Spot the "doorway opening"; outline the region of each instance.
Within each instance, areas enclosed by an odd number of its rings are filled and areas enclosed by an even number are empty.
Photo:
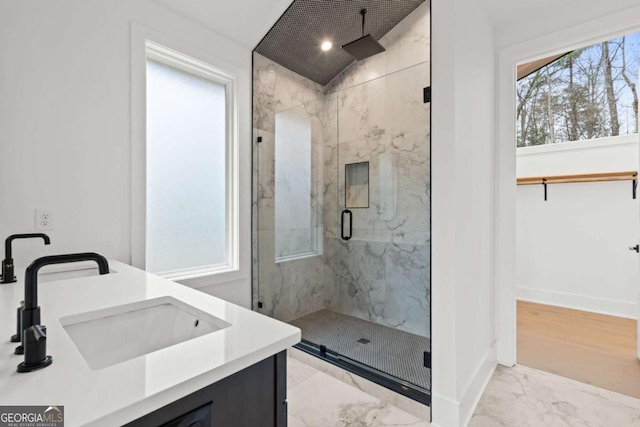
[[[638,72],[640,68],[640,33],[632,33],[518,66],[518,80],[516,84],[516,158],[517,196],[516,239],[517,363],[539,369],[634,397],[640,398],[640,363],[638,359],[637,329],[640,270],[636,247],[640,233],[640,218],[637,190],[640,155],[638,148]]]

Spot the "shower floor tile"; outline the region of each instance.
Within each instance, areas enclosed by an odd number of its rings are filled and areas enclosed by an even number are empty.
[[[302,339],[318,345],[325,345],[327,349],[360,363],[427,390],[431,390],[430,375],[430,370],[424,367],[424,351],[431,351],[430,340],[427,338],[381,325],[329,310],[323,309],[293,321],[289,322],[302,330]]]

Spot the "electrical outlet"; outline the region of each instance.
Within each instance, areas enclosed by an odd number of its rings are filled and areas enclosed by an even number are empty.
[[[51,210],[45,209],[36,209],[35,214],[35,230],[53,230],[53,215]]]

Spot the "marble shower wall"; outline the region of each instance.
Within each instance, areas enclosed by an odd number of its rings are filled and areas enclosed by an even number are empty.
[[[429,6],[426,2],[380,40],[386,52],[355,63],[328,85],[326,91],[338,96],[338,131],[339,211],[345,208],[344,182],[345,164],[369,161],[370,208],[353,210],[353,237],[350,241],[336,240],[337,256],[334,268],[337,276],[337,294],[330,308],[340,312],[424,336],[430,336],[430,106],[422,101],[422,88],[430,85],[430,26]]]
[[[339,177],[338,196],[339,210],[350,208],[353,216],[352,240],[337,239],[337,256],[338,294],[330,308],[340,312],[424,336],[429,336],[430,224],[430,160],[430,133],[428,105],[422,102],[422,88],[428,85],[429,63],[422,63],[371,81],[336,92],[338,96],[339,137],[338,164]],[[369,162],[369,208],[352,208],[345,203],[345,164]]]
[[[379,41],[387,50],[383,53],[353,64],[324,88],[254,53],[254,135],[264,137],[254,148],[254,308],[259,300],[264,305],[259,311],[286,321],[326,308],[429,337],[430,227],[430,148],[429,105],[422,102],[422,88],[429,85],[429,10],[426,2]],[[275,191],[275,115],[292,108],[304,109],[310,119],[314,157],[313,164],[318,171],[318,198],[321,202],[322,255],[275,263],[274,195]],[[339,238],[338,216],[345,207],[345,164],[369,161],[369,208],[353,209],[353,238],[347,242]]]
[[[260,55],[254,53],[254,214],[253,218],[254,308],[263,313],[284,321],[289,321],[329,306],[335,294],[335,274],[330,270],[335,251],[335,239],[327,240],[336,233],[336,189],[337,163],[336,148],[337,144],[336,95],[325,96],[323,87],[288,70]],[[311,135],[311,186],[310,203],[317,228],[318,244],[317,253],[290,259],[278,259],[276,247],[296,232],[276,234],[276,119],[277,115],[304,117]],[[255,140],[259,137],[263,138],[259,144]]]

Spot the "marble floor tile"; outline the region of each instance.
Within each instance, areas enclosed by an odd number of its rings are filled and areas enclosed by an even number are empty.
[[[487,387],[477,407],[469,427],[625,427],[640,426],[640,400],[593,386],[524,366],[517,366],[513,368],[498,367]],[[418,418],[359,389],[345,383],[293,357],[288,357],[288,402],[290,427],[386,427],[405,426],[428,427],[429,423]]]
[[[429,424],[391,405],[384,404],[380,400],[342,382],[322,372],[318,371],[294,386],[289,385],[288,397],[289,419],[289,427],[425,427]],[[294,374],[298,379],[302,368],[294,363],[292,370],[298,371]]]
[[[640,400],[555,375],[522,366],[512,368],[498,367],[484,393],[471,420],[470,427],[499,427],[503,426],[534,427],[544,426],[549,427],[625,427],[640,426]]]
[[[358,389],[384,402],[416,417],[421,420],[429,421],[430,417],[430,409],[429,407],[359,376],[334,365],[323,361],[316,357],[294,348],[289,348],[287,352],[289,360],[293,359],[297,362],[312,368],[314,372],[320,371],[348,385]],[[289,381],[289,388],[292,388],[291,381]],[[299,369],[297,366],[291,369]]]
[[[287,386],[290,390],[296,386],[318,372],[318,370],[290,356],[287,359]]]

